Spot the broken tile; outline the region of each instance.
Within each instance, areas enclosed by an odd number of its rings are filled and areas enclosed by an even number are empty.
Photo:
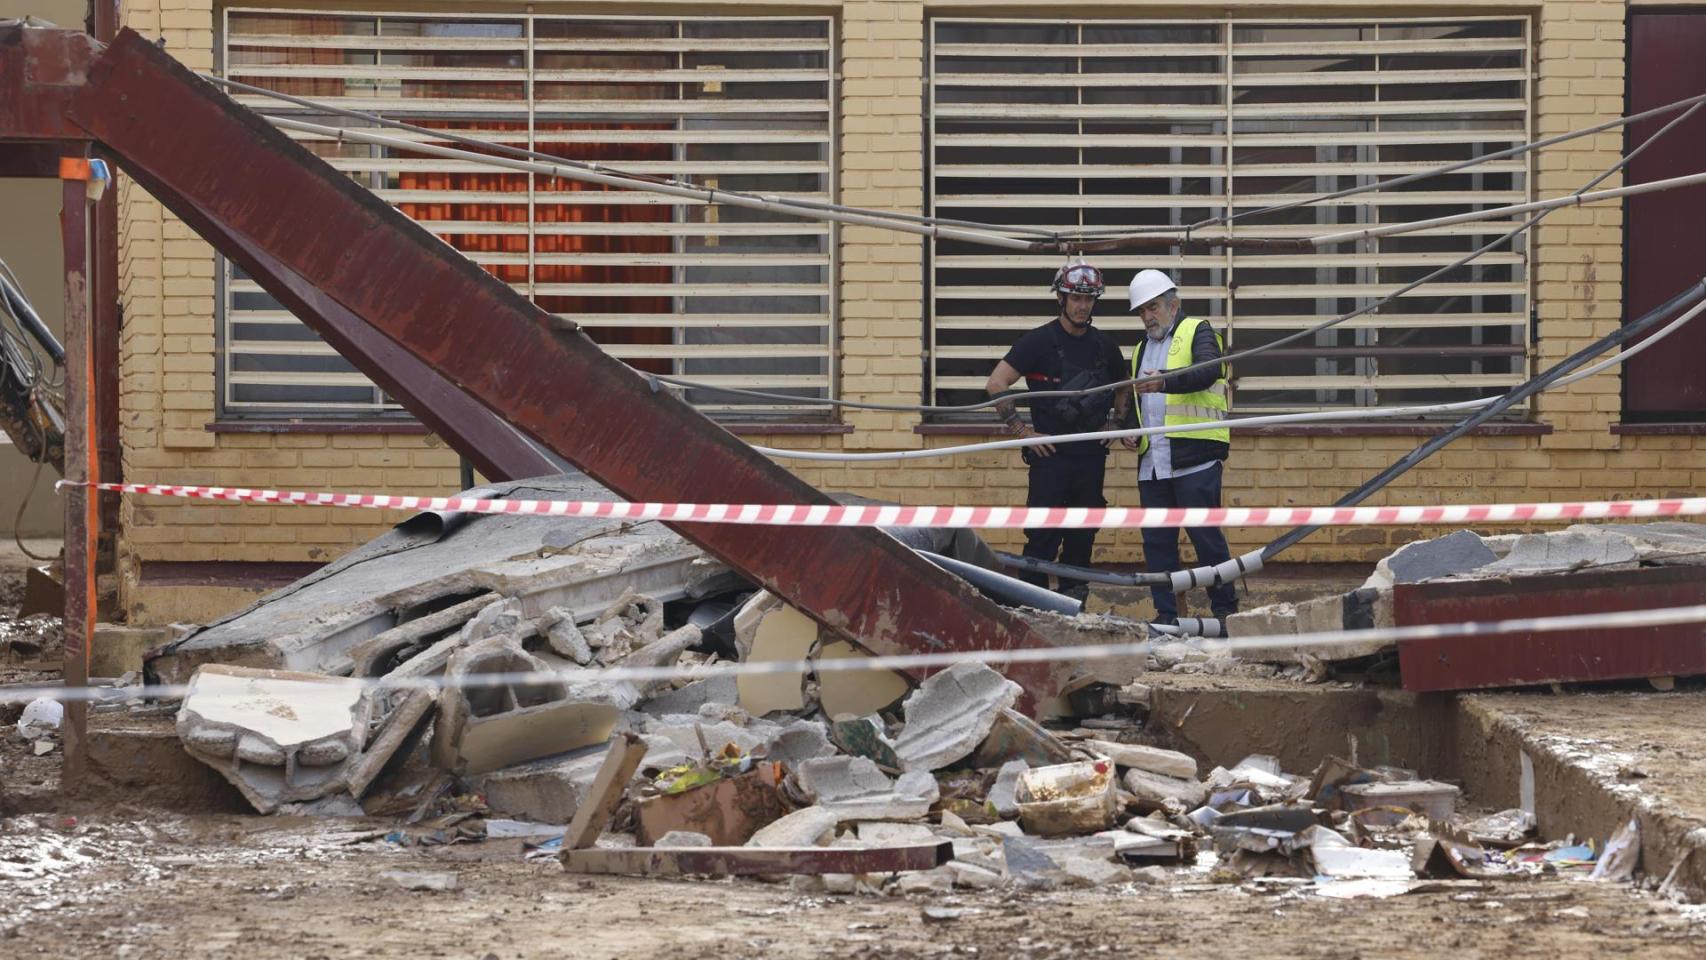
[[[929,771],[946,767],[969,756],[988,735],[1001,712],[1014,704],[1022,692],[1020,686],[986,665],[974,662],[963,662],[928,677],[902,704],[907,725],[893,745],[904,769]]]
[[[825,716],[836,717],[846,714],[865,716],[888,708],[907,694],[911,688],[902,676],[891,671],[875,670],[823,670],[816,673],[820,703]],[[840,640],[824,644],[817,657],[818,661],[869,659],[869,654],[857,649],[850,643]]]
[[[818,642],[818,624],[803,613],[763,591],[753,596],[735,617],[736,644],[747,662],[806,660]],[[762,716],[773,711],[797,711],[803,709],[805,671],[780,673],[744,674],[737,678],[738,702],[754,716]]]

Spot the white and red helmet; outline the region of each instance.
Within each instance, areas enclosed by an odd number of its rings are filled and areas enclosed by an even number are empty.
[[[1051,290],[1060,296],[1071,294],[1089,295],[1099,299],[1105,293],[1105,283],[1102,271],[1086,262],[1080,261],[1062,266],[1057,272],[1052,283]]]

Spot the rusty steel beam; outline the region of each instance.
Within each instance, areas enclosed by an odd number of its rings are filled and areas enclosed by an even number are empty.
[[[1414,691],[1466,690],[1554,683],[1706,674],[1706,624],[1680,624],[1671,626],[1411,639],[1398,644],[1402,687]],[[1394,589],[1394,620],[1400,626],[1470,622],[1663,608],[1706,603],[1706,577],[1697,566],[1675,566],[1495,579],[1398,584]]]
[[[90,36],[78,31],[27,27],[16,20],[0,24],[0,141],[88,141],[89,134],[68,120],[65,110],[72,97],[81,89],[99,48]],[[56,176],[56,171],[41,175]]]
[[[830,504],[828,498],[607,354],[581,332],[554,329],[547,313],[188,71],[139,35],[125,29],[94,65],[67,113],[175,213],[220,224],[225,243],[239,237],[536,440],[627,499]],[[686,524],[675,529],[827,626],[876,653],[1000,649],[1046,645],[1027,625],[877,530],[851,528],[802,529]],[[1006,670],[1034,698],[1056,691],[1068,665],[1021,664]],[[256,279],[275,296],[289,293],[279,276],[262,272]]]
[[[867,848],[845,847],[731,847],[612,848],[566,849],[560,858],[566,870],[574,873],[661,876],[696,875],[738,876],[745,875],[893,873],[934,869],[953,860],[952,842],[943,841],[903,846]]]

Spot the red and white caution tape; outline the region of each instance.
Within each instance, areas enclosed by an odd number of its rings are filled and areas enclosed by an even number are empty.
[[[1164,508],[1079,508],[944,506],[741,504],[489,499],[262,490],[245,488],[103,483],[95,486],[105,491],[272,505],[320,506],[761,525],[864,527],[1003,528],[1263,527],[1381,525],[1481,524],[1694,516],[1706,514],[1706,497],[1640,500],[1424,506]],[[61,480],[61,485],[87,485]]]

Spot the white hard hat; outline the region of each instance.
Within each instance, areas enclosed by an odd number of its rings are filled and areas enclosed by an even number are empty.
[[[1134,276],[1129,285],[1130,310],[1136,310],[1143,305],[1169,291],[1177,289],[1175,283],[1163,272],[1151,269],[1141,271]]]

